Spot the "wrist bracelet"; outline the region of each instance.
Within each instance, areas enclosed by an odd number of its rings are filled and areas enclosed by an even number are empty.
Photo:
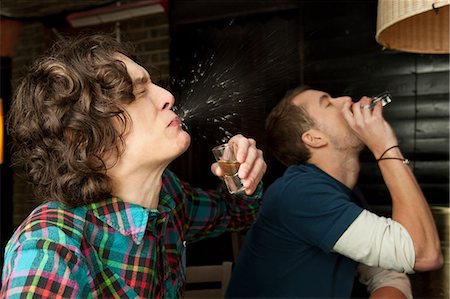
[[[395,157],[389,157],[383,158],[386,153],[390,150],[394,148],[399,147],[399,145],[395,145],[391,147],[390,147],[387,149],[381,154],[380,158],[376,159],[377,163],[382,160],[399,160],[403,162],[403,164],[408,165],[409,165],[410,161],[408,159]]]
[[[397,145],[392,146],[385,150],[377,160],[377,161],[381,160],[386,153],[390,150],[394,148],[395,148],[399,147],[398,143]]]
[[[378,162],[382,160],[399,160],[403,162],[403,164],[408,165],[409,165],[410,161],[407,159],[401,158],[391,157],[387,157],[385,158],[381,158],[377,159],[377,163]]]

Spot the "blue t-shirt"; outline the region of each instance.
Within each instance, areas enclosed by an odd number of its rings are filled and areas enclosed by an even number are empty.
[[[262,208],[256,222],[248,232],[234,269],[226,297],[233,298],[349,298],[352,290],[357,262],[331,251],[336,242],[348,227],[363,210],[352,201],[352,190],[347,187],[312,164],[302,165],[290,166],[283,175],[270,186],[264,196]]]

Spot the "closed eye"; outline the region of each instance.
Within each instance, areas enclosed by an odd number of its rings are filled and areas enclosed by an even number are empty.
[[[138,88],[140,89],[135,89],[134,92],[135,96],[138,97],[143,96],[145,95],[147,90],[145,89],[147,88]]]
[[[320,106],[326,108],[330,106],[331,106],[331,98],[329,94],[325,94],[320,97],[319,102]]]
[[[134,88],[134,92],[136,96],[140,96],[145,94],[147,90],[147,86],[149,82],[152,82],[147,74],[143,74],[142,76],[138,78],[133,82]]]

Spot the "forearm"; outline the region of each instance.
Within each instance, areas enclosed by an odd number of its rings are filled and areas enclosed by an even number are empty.
[[[399,160],[393,159],[388,159],[384,160],[380,160],[378,164],[392,199],[392,218],[400,223],[407,229],[413,240],[416,258],[414,270],[419,271],[424,271],[439,268],[442,264],[442,255],[440,249],[440,242],[433,218],[427,202],[410,168]],[[386,153],[384,157],[389,158],[403,158],[399,148],[393,148]]]
[[[371,267],[360,263],[357,269],[360,282],[366,285],[372,299],[378,298],[395,299],[411,299],[413,298],[410,281],[406,274],[388,270],[377,267]]]
[[[204,191],[200,189],[190,188],[187,184],[183,184],[183,188],[188,196],[185,202],[185,211],[186,234],[185,236],[186,240],[193,240],[197,241],[204,238],[217,236],[226,231],[235,231],[244,229],[250,226],[256,218],[259,209],[262,190],[262,186],[259,187],[251,197],[244,194],[232,195],[227,191],[225,186],[220,187],[214,191]]]
[[[232,231],[241,230],[249,227],[256,219],[261,204],[261,200],[263,187],[262,188],[262,181],[258,186],[255,192],[250,196],[246,195],[243,193],[236,196],[232,196],[228,195],[228,199],[226,200],[227,208],[227,213],[230,217],[230,222],[227,230]]]

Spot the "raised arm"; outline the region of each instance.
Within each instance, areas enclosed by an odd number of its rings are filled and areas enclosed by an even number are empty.
[[[377,160],[383,158],[377,162],[392,199],[392,218],[404,226],[412,238],[415,252],[414,271],[424,271],[436,269],[442,266],[443,262],[439,238],[433,218],[427,202],[411,170],[405,161],[399,147],[392,147],[399,144],[391,127],[382,116],[382,103],[378,103],[373,110],[360,108],[370,103],[370,98],[364,97],[357,104],[346,103],[343,108],[344,117],[349,125],[371,151]]]
[[[392,212],[392,218],[397,221],[403,224],[410,234],[413,240],[416,256],[414,270],[421,271],[432,270],[441,267],[443,262],[439,239],[433,218],[431,212],[424,196],[410,168],[399,160],[393,159],[386,159],[378,162],[381,171],[392,198],[393,203]],[[403,159],[403,155],[398,147],[386,152],[385,157],[390,158],[399,158]]]

